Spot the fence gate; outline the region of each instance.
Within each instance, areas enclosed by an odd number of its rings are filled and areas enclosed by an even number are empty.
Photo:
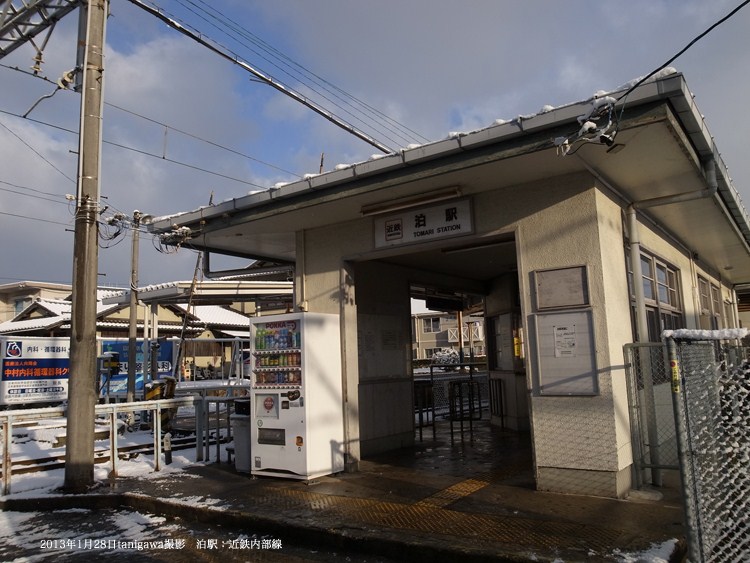
[[[636,488],[641,488],[645,482],[662,487],[662,470],[668,469],[675,470],[679,469],[679,465],[671,390],[671,379],[667,366],[666,347],[661,343],[635,343],[624,346],[628,390],[631,430],[635,471],[634,479]]]
[[[718,341],[676,339],[668,338],[667,342],[678,442],[688,536],[689,558],[691,562],[727,563],[750,560],[750,368],[736,349],[721,348]]]

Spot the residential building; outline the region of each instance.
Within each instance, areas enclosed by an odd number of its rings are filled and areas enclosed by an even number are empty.
[[[61,284],[44,282],[28,281],[20,281],[0,285],[0,323],[11,319],[18,315],[37,299],[69,299],[73,288],[67,284]]]
[[[464,361],[468,362],[472,358],[480,358],[486,355],[484,336],[484,318],[479,316],[472,316],[462,317],[461,336],[458,332],[458,314],[434,311],[412,314],[412,320],[413,360],[430,360],[437,351],[448,348],[464,353]]]

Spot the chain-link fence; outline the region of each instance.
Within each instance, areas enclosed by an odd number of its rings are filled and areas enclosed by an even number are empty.
[[[690,561],[716,563],[750,561],[750,368],[737,350],[721,347],[718,341],[676,340],[669,338],[668,345],[672,391],[676,399],[674,405],[688,534]]]

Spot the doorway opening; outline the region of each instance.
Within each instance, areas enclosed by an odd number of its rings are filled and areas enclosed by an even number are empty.
[[[473,475],[478,469],[489,475],[500,473],[519,482],[534,486],[523,334],[515,238],[512,234],[421,249],[412,248],[390,256],[358,262],[356,268],[360,362],[360,425],[363,458],[403,456],[406,445],[413,453],[411,463],[421,463],[452,471],[469,470]],[[392,357],[402,358],[403,378],[390,369]],[[404,334],[400,346],[391,341],[398,334]],[[391,298],[403,304],[385,305],[384,301]],[[402,330],[408,315],[408,330]]]

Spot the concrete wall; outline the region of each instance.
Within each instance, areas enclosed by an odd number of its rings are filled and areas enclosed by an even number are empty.
[[[413,402],[412,396],[410,307],[408,274],[401,269],[376,262],[349,263],[343,258],[369,249],[372,242],[372,231],[368,221],[362,221],[298,234],[298,248],[304,248],[304,252],[298,254],[297,277],[295,287],[297,304],[305,303],[309,311],[340,314],[342,321],[342,352],[348,444],[347,465],[354,469],[360,457],[412,444],[414,439]],[[301,274],[304,270],[306,279],[302,285]]]
[[[558,179],[544,190],[532,190],[539,207],[518,223],[519,271],[522,307],[527,328],[527,348],[528,384],[531,391],[531,424],[534,444],[537,484],[539,489],[565,492],[583,492],[606,496],[622,496],[630,486],[629,467],[631,463],[627,400],[621,345],[630,340],[630,317],[626,281],[620,209],[595,189],[593,180],[583,175]],[[591,396],[550,396],[541,394],[536,339],[533,328],[538,320],[533,289],[533,271],[586,265],[596,362],[598,394]],[[544,197],[545,191],[555,191],[554,197]]]
[[[411,340],[409,282],[403,269],[375,262],[365,262],[356,265],[355,276],[357,286],[360,378],[359,390],[361,443],[362,455],[369,455],[414,444],[413,387],[411,372]]]

